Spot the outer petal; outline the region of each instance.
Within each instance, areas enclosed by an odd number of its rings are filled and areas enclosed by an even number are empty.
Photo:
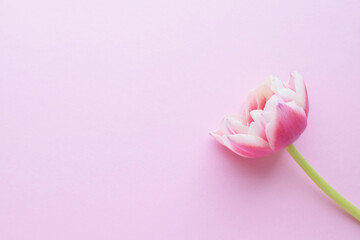
[[[229,143],[236,149],[238,149],[247,153],[246,155],[241,155],[250,158],[263,156],[268,154],[272,152],[271,148],[269,146],[268,142],[263,139],[259,137],[245,134],[238,134],[234,135],[230,135],[226,137],[229,139]]]
[[[307,124],[307,117],[303,109],[297,105],[294,101],[286,103],[280,102],[277,103],[273,117],[267,124],[265,129],[267,138],[271,149],[275,151],[280,150],[288,146],[294,142],[302,133],[305,129]]]
[[[227,135],[218,130],[214,131],[209,134],[211,135],[220,143],[235,153],[241,156],[249,158],[257,157],[258,155],[258,153],[251,153],[231,143],[230,142],[228,136],[232,136],[231,135]]]
[[[232,145],[229,140],[228,137],[229,135],[240,134],[247,134],[249,127],[242,124],[240,118],[240,116],[234,115],[229,115],[225,116],[220,126],[220,129],[214,131],[210,133],[217,141],[231,150],[236,153],[240,155],[245,157],[249,157],[249,153]]]

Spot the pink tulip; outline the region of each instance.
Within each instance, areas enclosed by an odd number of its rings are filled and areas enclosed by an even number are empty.
[[[220,129],[212,132],[211,133],[219,142],[234,152],[244,157],[252,158],[266,155],[285,148],[294,142],[302,133],[305,129],[307,124],[307,118],[309,109],[308,98],[305,84],[300,74],[293,72],[287,82],[283,82],[277,77],[271,76],[259,87],[251,91],[248,97],[241,116],[233,115],[225,116]]]
[[[332,199],[341,207],[360,222],[360,210],[331,187],[311,166],[300,154],[292,143],[300,136],[307,126],[307,119],[309,108],[308,98],[305,84],[300,74],[293,72],[287,82],[283,82],[276,77],[270,76],[265,83],[256,89],[251,91],[247,98],[247,100],[241,115],[230,115],[225,117],[219,130],[210,133],[215,139],[234,152],[244,157],[253,158],[266,155],[285,148],[310,178],[318,185],[320,189]]]

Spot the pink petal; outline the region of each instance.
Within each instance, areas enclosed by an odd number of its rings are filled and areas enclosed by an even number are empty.
[[[303,109],[297,105],[294,101],[286,103],[278,102],[275,111],[275,118],[270,121],[266,126],[266,135],[270,146],[272,150],[276,151],[284,148],[288,146],[294,142],[301,134],[305,130],[307,123],[307,118],[305,113]]]
[[[254,157],[258,156],[257,155],[253,153],[248,153],[250,152],[243,150],[245,149],[240,148],[235,145],[231,143],[230,144],[229,138],[220,131],[218,130],[214,131],[209,134],[211,135],[220,143],[235,153],[241,156],[249,158]]]
[[[247,153],[245,156],[244,154],[241,156],[250,157],[257,157],[266,155],[272,152],[267,141],[259,137],[245,134],[239,134],[235,135],[231,135],[227,137],[229,139],[229,143],[234,147],[239,150]]]

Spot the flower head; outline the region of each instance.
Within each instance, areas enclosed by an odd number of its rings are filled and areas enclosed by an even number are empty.
[[[248,96],[241,115],[227,115],[223,120],[219,129],[210,133],[218,141],[234,152],[242,156],[251,158],[263,156],[279,150],[283,149],[293,143],[302,133],[306,129],[309,107],[308,98],[305,84],[300,74],[293,72],[287,82],[283,82],[277,77],[271,76],[259,87],[251,91]]]

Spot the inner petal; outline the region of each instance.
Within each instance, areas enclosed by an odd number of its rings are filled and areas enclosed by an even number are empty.
[[[233,115],[229,115],[224,118],[224,125],[226,129],[224,129],[226,133],[233,134],[237,134],[241,133],[244,134],[248,133],[248,131],[249,127],[245,125],[242,124],[239,116]]]
[[[294,91],[288,88],[284,88],[280,90],[279,90],[277,94],[279,96],[285,101],[283,102],[288,102],[296,100],[297,95],[296,94]]]

